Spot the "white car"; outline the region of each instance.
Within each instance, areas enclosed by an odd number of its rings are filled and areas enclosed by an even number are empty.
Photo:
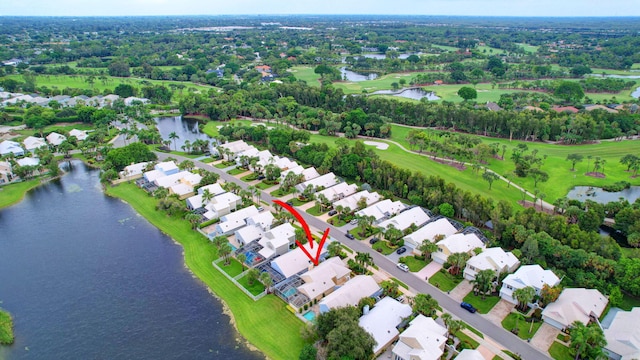
[[[398,263],[397,266],[400,269],[405,272],[409,272],[410,269],[409,268],[406,264],[402,263]]]
[[[354,219],[350,221],[351,226],[352,225],[354,225],[358,224],[358,219]]]

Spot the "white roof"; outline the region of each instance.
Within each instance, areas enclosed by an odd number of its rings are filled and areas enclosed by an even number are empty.
[[[311,184],[314,188],[321,187],[327,188],[336,184],[338,180],[334,174],[331,172],[326,174],[312,179],[297,185],[296,186],[301,193]]]
[[[209,191],[213,196],[221,194],[225,192],[226,192],[219,183],[216,183],[204,186],[203,186],[198,189],[198,194],[203,194],[205,189]]]
[[[454,234],[458,231],[451,223],[448,218],[442,218],[435,221],[431,222],[412,233],[404,237],[405,242],[408,243],[416,248],[418,247],[426,240],[433,242],[435,237],[442,234],[445,238]]]
[[[248,225],[237,230],[236,231],[236,239],[241,238],[246,243],[248,243],[255,240],[259,240],[263,235],[263,231],[261,227],[256,225]]]
[[[156,178],[154,182],[155,182],[157,186],[161,187],[168,188],[181,182],[182,179],[188,176],[193,174],[187,171],[183,171],[181,172],[176,173],[169,175],[167,175]]]
[[[148,164],[147,162],[139,162],[141,163],[137,163],[126,166],[120,174],[122,175],[120,176],[133,176],[142,174],[142,173],[146,168]]]
[[[228,233],[228,232],[239,228],[246,225],[246,219],[253,216],[257,215],[258,211],[256,207],[252,205],[246,208],[238,210],[232,213],[225,215],[220,218],[221,222],[217,225],[223,233]]]
[[[604,333],[607,343],[605,349],[621,356],[627,356],[632,357],[640,352],[640,329],[637,324],[640,323],[640,308],[636,307],[629,311],[617,311],[608,328],[604,329]]]
[[[438,360],[443,353],[443,349],[447,339],[447,329],[437,323],[430,317],[420,314],[410,322],[410,326],[401,334],[398,342],[393,349],[393,353],[399,356],[403,359]]]
[[[13,153],[19,155],[24,154],[24,148],[23,150],[19,143],[13,141],[7,140],[6,140],[0,143],[0,154],[5,155],[11,153]]]
[[[88,135],[87,136],[87,131],[80,130],[76,129],[72,129],[69,133],[70,136],[75,136],[78,140],[82,141],[86,139]]]
[[[182,183],[178,183],[180,184],[176,184],[169,187],[171,193],[176,194],[181,197],[188,194],[193,192],[194,191],[192,186]]]
[[[404,211],[391,218],[380,223],[378,226],[385,229],[392,225],[397,229],[402,230],[406,229],[413,224],[417,226],[422,226],[431,218],[421,207],[417,206],[410,209]]]
[[[314,167],[310,167],[305,169],[302,165],[297,165],[281,172],[281,177],[284,179],[289,172],[293,172],[294,174],[298,175],[302,174],[304,176],[304,180],[302,181],[306,181],[319,177],[320,175]]]
[[[164,173],[158,170],[152,170],[144,173],[144,177],[150,182],[153,182],[158,179],[162,177],[166,176]]]
[[[542,312],[542,316],[556,321],[566,327],[570,326],[574,321],[579,321],[586,325],[589,321],[589,316],[592,312],[597,318],[601,315],[608,303],[608,299],[596,289],[573,288],[564,289],[556,301],[548,305]]]
[[[484,248],[485,246],[483,242],[474,233],[466,234],[459,233],[450,236],[438,242],[437,245],[440,247],[449,249],[450,253],[469,253],[473,250],[477,248]]]
[[[323,194],[329,201],[333,202],[353,194],[357,191],[358,186],[355,184],[350,184],[343,182],[330,187],[316,193],[316,195]]]
[[[367,189],[362,191],[358,192],[335,202],[334,204],[334,208],[338,206],[343,206],[344,209],[348,207],[352,210],[356,210],[358,202],[361,198],[365,198],[368,206],[380,200],[381,196],[376,192],[370,193]]]
[[[395,326],[400,324],[404,318],[409,317],[412,313],[411,305],[401,303],[390,297],[383,297],[374,307],[369,313],[360,317],[359,324],[363,329],[371,334],[376,342],[376,344],[373,349],[375,355],[384,347],[397,337],[399,333]]]
[[[247,219],[247,223],[257,225],[264,229],[269,229],[273,223],[275,219],[273,215],[270,211],[263,211],[258,214]]]
[[[167,161],[165,162],[161,162],[155,165],[155,169],[160,171],[166,174],[167,173],[169,172],[178,170],[178,166],[172,161]]]
[[[471,349],[463,349],[455,358],[455,360],[485,360],[485,359],[481,352],[477,350]]]
[[[139,101],[143,103],[148,103],[149,101],[149,99],[144,98],[132,97],[128,97],[124,99],[125,105],[130,106],[131,106],[134,101]]]
[[[355,213],[358,215],[365,216],[373,216],[377,222],[378,221],[386,217],[392,216],[397,213],[402,209],[407,208],[405,204],[399,201],[394,202],[389,199],[385,199]]]
[[[510,252],[506,252],[500,247],[486,248],[481,253],[470,258],[467,262],[467,266],[473,266],[477,271],[489,269],[496,271],[506,268],[509,269],[517,265],[520,261]]]
[[[377,292],[380,288],[372,276],[362,275],[357,275],[346,283],[341,287],[323,299],[320,303],[320,311],[327,311],[333,308],[344,307],[349,305],[356,306],[361,298],[370,296]]]
[[[339,257],[334,257],[327,259],[311,270],[301,275],[302,280],[304,280],[304,284],[298,287],[298,291],[306,295],[311,299],[313,299],[333,288],[336,284],[337,279],[342,278],[350,273],[351,271],[342,261]]]
[[[265,238],[272,239],[276,239],[281,238],[288,239],[295,236],[295,229],[290,223],[286,222],[276,227],[271,229],[265,233]]]
[[[220,145],[220,147],[228,149],[234,153],[234,155],[254,147],[241,140],[237,140],[237,141],[230,142]]]
[[[38,158],[28,157],[24,157],[26,158],[17,159],[16,161],[18,165],[23,166],[37,166],[40,162]]]
[[[560,283],[560,279],[550,270],[545,270],[540,265],[534,264],[536,265],[523,265],[515,272],[509,275],[503,280],[503,284],[509,285],[516,289],[530,286],[539,291],[546,284],[551,287],[558,285]]]
[[[47,146],[45,139],[43,138],[36,137],[32,136],[29,136],[23,140],[23,143],[26,149],[30,151],[34,150],[38,148]]]
[[[55,132],[53,132],[46,136],[46,140],[51,144],[55,146],[57,146],[61,144],[62,142],[66,140],[66,138],[65,136]]]
[[[309,268],[312,263],[300,247],[296,247],[296,248],[283,255],[282,255],[271,261],[271,266],[282,274],[287,278],[292,276]],[[308,243],[303,245],[306,250],[311,254],[315,255],[318,250],[318,244],[315,244],[313,249],[311,249],[311,245]],[[326,246],[321,250],[321,254],[326,252]]]

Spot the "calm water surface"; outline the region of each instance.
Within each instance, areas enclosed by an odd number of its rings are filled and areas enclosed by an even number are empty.
[[[619,192],[607,192],[598,187],[582,186],[575,186],[566,196],[570,199],[574,199],[582,201],[590,200],[604,204],[617,201],[622,197],[631,203],[635,202],[640,196],[640,186],[632,186],[628,189],[625,189]]]
[[[184,118],[181,116],[174,117],[165,117],[155,118],[157,126],[163,140],[172,140],[171,149],[174,149],[174,145],[173,140],[168,137],[174,131],[178,137],[175,141],[175,146],[179,152],[181,148],[185,143],[185,140],[189,140],[192,144],[196,139],[209,140],[212,144],[216,141],[207,135],[199,131],[199,123],[196,119],[190,118]]]
[[[134,212],[130,206],[117,199],[105,196],[100,189],[97,171],[89,170],[80,162],[73,162],[70,173],[60,179],[31,191],[21,203],[0,211],[0,305],[14,315],[16,342],[12,347],[0,347],[0,359],[262,359],[259,353],[250,351],[236,340],[237,336],[219,302],[183,266],[182,248]]]

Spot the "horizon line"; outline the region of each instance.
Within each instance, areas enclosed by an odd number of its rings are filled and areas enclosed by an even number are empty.
[[[601,16],[585,15],[461,15],[439,14],[379,14],[375,13],[343,14],[325,14],[303,13],[296,13],[288,14],[284,13],[272,14],[265,14],[146,14],[124,15],[91,15],[87,14],[83,15],[20,15],[10,14],[8,15],[0,14],[0,18],[7,17],[23,17],[46,18],[74,18],[83,17],[87,18],[91,17],[112,18],[139,17],[240,17],[245,16],[249,17],[272,16],[276,17],[299,16],[366,16],[389,17],[451,17],[474,18],[552,18],[556,19],[565,18],[569,19],[584,18],[598,19],[609,18],[638,18],[640,15],[605,15]]]

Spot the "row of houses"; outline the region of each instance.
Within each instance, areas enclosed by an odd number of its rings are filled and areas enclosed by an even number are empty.
[[[14,167],[10,162],[6,161],[0,161],[0,184],[6,184],[19,178],[14,173]],[[36,167],[40,164],[40,160],[36,157],[24,157],[14,161],[19,166],[23,167],[27,166]],[[38,175],[40,171],[37,171],[33,174]]]
[[[6,140],[0,143],[0,156],[6,156],[11,154],[14,156],[25,156],[28,152],[33,154],[38,148],[45,148],[49,146],[58,146],[68,138],[61,134],[55,132],[51,132],[44,138],[29,136],[22,141],[22,146],[20,143],[10,140]],[[84,141],[88,136],[87,131],[75,129],[73,129],[69,132],[69,136],[74,136],[80,141]]]
[[[63,107],[74,107],[77,105],[83,105],[92,106],[100,108],[111,105],[117,100],[121,98],[119,95],[111,94],[102,96],[100,95],[89,97],[85,95],[80,95],[72,97],[68,95],[60,95],[49,97],[43,97],[36,94],[28,94],[5,92],[0,92],[0,106],[9,106],[23,103],[27,103],[45,107],[49,106],[53,100]],[[122,98],[126,106],[130,106],[135,102],[139,102],[146,104],[150,102],[149,99],[136,97]]]
[[[159,188],[164,188],[168,190],[170,194],[175,194],[182,200],[195,194],[194,188],[198,185],[202,179],[201,175],[187,171],[180,171],[177,165],[172,161],[158,163],[154,165],[152,170],[145,171],[149,164],[145,162],[131,165],[124,168],[119,174],[121,179],[128,180],[132,180],[137,179],[136,184],[147,191],[152,192]]]

